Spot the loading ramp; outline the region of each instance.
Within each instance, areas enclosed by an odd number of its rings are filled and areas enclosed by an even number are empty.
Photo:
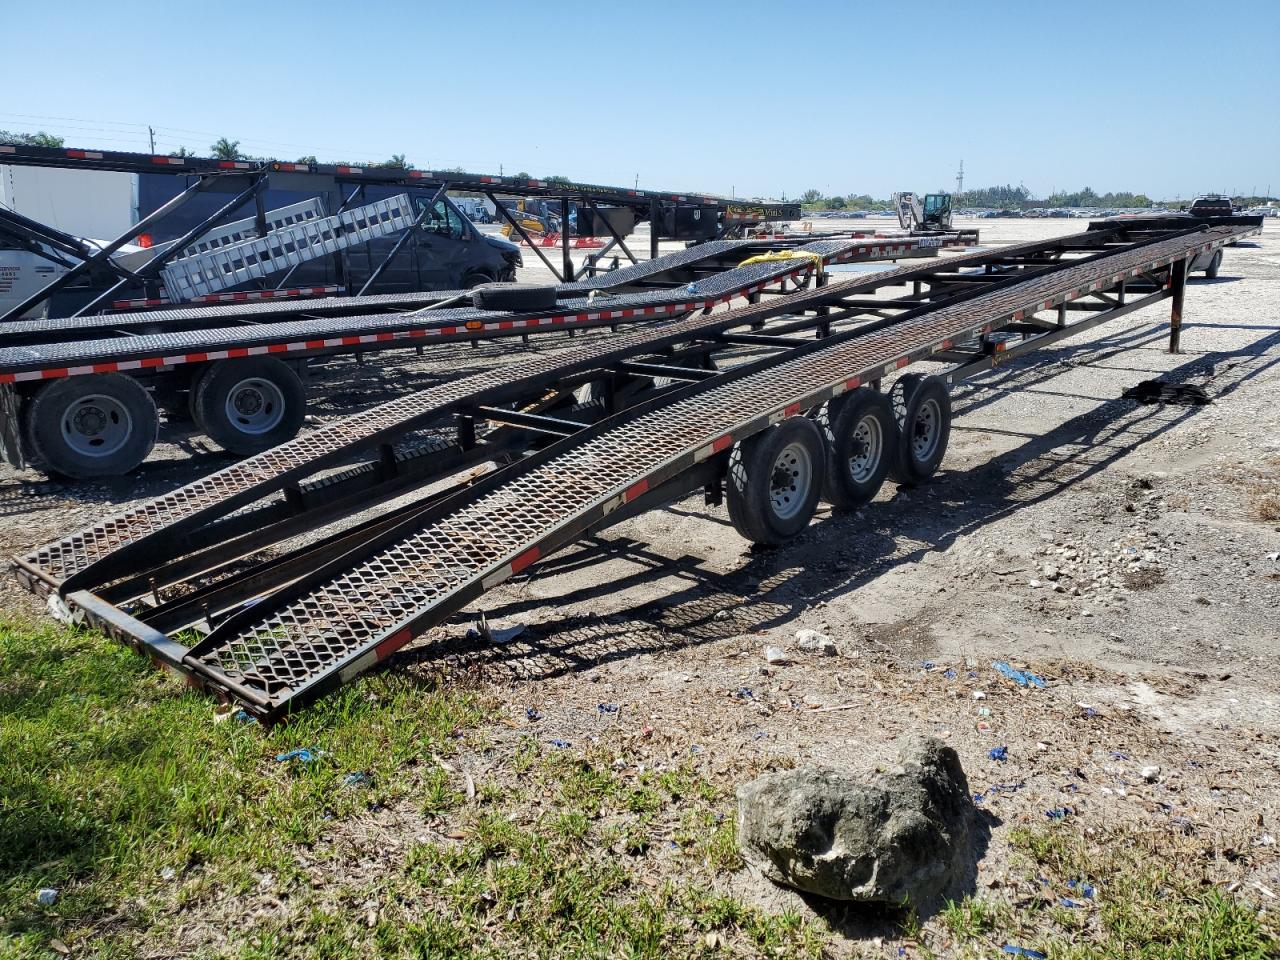
[[[274,720],[349,681],[498,584],[591,530],[698,488],[717,485],[734,450],[775,424],[804,414],[916,362],[946,357],[954,379],[1168,297],[1174,299],[1173,335],[1177,335],[1188,260],[1254,232],[1250,227],[1108,231],[974,254],[810,289],[781,300],[647,328],[555,358],[537,358],[413,395],[312,433],[18,560],[22,581],[200,685],[237,700],[263,720]],[[388,443],[430,423],[442,428],[431,460],[452,459],[443,469],[455,472],[483,461],[498,465],[486,474],[360,520],[353,527],[259,558],[271,535],[315,530],[334,519],[332,510],[316,504],[309,519],[301,479],[338,464],[356,449],[382,446],[382,473],[365,465],[325,490],[364,501],[441,478],[428,470],[398,481]],[[582,382],[658,370],[684,382],[591,422],[576,409],[546,403],[557,384],[562,397]],[[733,364],[731,352],[746,346],[769,353]],[[177,640],[193,628],[206,634],[191,646]],[[249,508],[268,494],[282,492],[281,502]],[[890,299],[879,292],[892,285],[907,291]],[[477,440],[477,420],[492,427]]]

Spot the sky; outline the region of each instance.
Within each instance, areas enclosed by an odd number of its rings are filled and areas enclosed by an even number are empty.
[[[201,155],[221,135],[238,140],[247,153],[285,159],[314,154],[322,161],[375,162],[403,152],[416,167],[564,176],[584,182],[777,198],[815,188],[828,195],[952,189],[962,160],[967,188],[1020,183],[1042,198],[1054,190],[1130,190],[1166,200],[1210,192],[1280,192],[1280,0],[1127,0],[784,3],[750,0],[567,2],[327,2],[247,5],[0,1],[5,37],[6,95],[0,102],[0,129],[57,133],[71,146],[148,151],[148,125],[155,128],[157,153],[186,147]]]

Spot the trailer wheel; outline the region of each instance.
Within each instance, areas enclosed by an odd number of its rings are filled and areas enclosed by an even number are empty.
[[[158,430],[158,414],[151,396],[139,382],[118,372],[65,378],[47,383],[26,401],[23,422],[26,444],[34,462],[44,471],[79,479],[123,475],[137,468],[155,446]]]
[[[894,445],[888,472],[889,477],[902,486],[914,486],[936,473],[944,457],[949,439],[951,416],[951,406],[946,384],[939,378],[907,374],[896,382],[891,395],[892,407],[898,431],[897,441]]]
[[[244,455],[254,454],[288,440],[296,435],[302,424],[305,412],[305,394],[299,377],[290,367],[270,356],[217,361],[210,365],[197,379],[191,394],[192,414],[199,428],[220,446],[233,453]]]
[[[463,288],[469,290],[473,289],[479,286],[493,282],[493,277],[484,272],[472,272],[465,275],[463,279]]]
[[[558,290],[556,286],[522,283],[485,283],[472,289],[471,297],[473,306],[478,309],[520,311],[546,310],[555,308],[558,301]]]
[[[1223,258],[1223,251],[1219,248],[1215,253],[1205,271],[1205,277],[1209,279],[1217,279]]]
[[[820,429],[805,417],[792,417],[737,445],[730,457],[727,497],[728,513],[735,528],[745,539],[758,544],[778,544],[795,536],[806,527],[814,512],[821,490],[826,454]]]
[[[898,443],[898,432],[889,397],[864,387],[846,395],[829,429],[827,466],[824,481],[824,498],[836,508],[846,510],[856,509],[871,501],[882,486]]]

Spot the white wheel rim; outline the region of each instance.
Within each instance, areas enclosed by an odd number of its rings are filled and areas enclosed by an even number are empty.
[[[938,443],[941,423],[941,408],[935,399],[927,399],[919,405],[912,428],[911,444],[913,456],[919,461],[924,461],[931,457]]]
[[[76,399],[67,406],[61,419],[61,427],[64,441],[70,449],[80,456],[96,458],[106,457],[114,454],[124,447],[133,431],[132,417],[127,408],[115,398],[99,393]]]
[[[774,462],[770,477],[770,501],[774,513],[779,519],[788,520],[797,515],[802,509],[812,482],[813,472],[813,462],[808,448],[800,443],[792,443],[784,447]]]
[[[860,419],[853,430],[848,467],[850,478],[856,483],[862,484],[871,481],[881,460],[883,447],[883,434],[879,420],[875,416],[869,415]]]
[[[285,399],[279,387],[269,380],[254,377],[240,381],[228,392],[225,404],[225,411],[228,422],[245,434],[260,435],[269,432],[280,424],[283,419],[285,410]]]

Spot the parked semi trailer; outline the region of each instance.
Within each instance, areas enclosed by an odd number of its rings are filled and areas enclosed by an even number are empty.
[[[843,509],[868,503],[887,477],[908,486],[933,476],[945,455],[952,417],[948,386],[970,375],[1167,298],[1172,301],[1170,348],[1178,349],[1189,261],[1257,231],[1256,225],[1110,225],[1076,235],[956,256],[811,287],[723,313],[699,312],[431,387],[330,424],[165,495],[68,535],[15,560],[18,578],[63,618],[87,622],[269,723],[357,678],[491,589],[589,533],[701,489],[712,504],[725,499],[734,527],[750,542],[781,544],[808,525],[820,496]]]
[[[809,280],[827,263],[929,256],[960,242],[958,237],[813,241],[803,245],[739,241],[717,241],[549,288],[483,287],[479,289],[167,309],[116,315],[15,322],[0,326],[0,450],[9,463],[76,478],[120,475],[136,468],[157,440],[160,408],[179,418],[188,413],[200,431],[231,453],[253,454],[295,436],[305,417],[304,379],[312,367],[336,355],[608,326],[674,317]],[[784,246],[784,259],[759,255]]]

